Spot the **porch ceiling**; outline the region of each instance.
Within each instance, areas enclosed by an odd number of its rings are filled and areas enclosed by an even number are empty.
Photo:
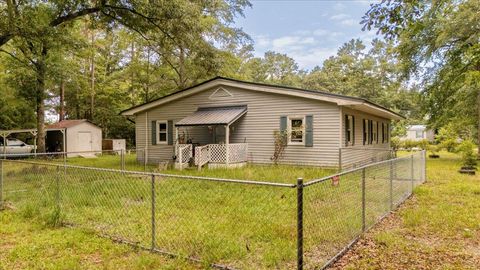
[[[184,118],[174,125],[178,127],[185,126],[196,126],[219,125],[229,125],[237,120],[247,112],[247,106],[230,106],[226,107],[214,107],[198,108],[198,110],[192,114]]]

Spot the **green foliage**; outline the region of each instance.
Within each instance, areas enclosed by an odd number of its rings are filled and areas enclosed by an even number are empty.
[[[449,152],[455,152],[456,148],[457,147],[459,143],[458,142],[459,138],[456,131],[454,127],[454,125],[450,124],[439,129],[439,131],[436,137],[437,142],[438,140],[439,146],[440,148],[445,149]]]
[[[480,136],[480,63],[480,36],[478,14],[480,14],[480,6],[477,0],[452,1],[416,1],[384,1],[372,5],[370,9],[364,17],[364,28],[370,29],[375,28],[389,40],[396,42],[396,52],[402,64],[402,69],[405,76],[423,80],[425,90],[423,99],[424,109],[429,116],[430,127],[438,128],[451,123],[455,123],[470,131],[470,136]],[[454,141],[450,141],[447,146],[451,149]]]
[[[402,141],[403,148],[409,151],[410,151],[414,150],[412,149],[418,146],[418,142],[414,140],[408,139]]]
[[[64,216],[60,208],[61,207],[53,207],[52,209],[45,213],[42,217],[43,222],[46,227],[55,228],[62,226],[63,220],[64,220]]]
[[[376,40],[372,41],[372,48],[368,50],[361,40],[355,39],[346,43],[338,50],[337,55],[325,60],[322,66],[314,68],[310,73],[305,76],[304,83],[304,87],[311,89],[325,90],[330,92],[361,97],[385,106],[393,110],[401,113],[411,118],[418,118],[420,117],[416,111],[418,107],[419,97],[419,93],[413,89],[407,88],[403,83],[399,64],[393,55],[393,48],[392,44]]]
[[[422,139],[424,140],[417,141],[417,147],[418,147],[423,150],[425,150],[429,149],[429,145],[430,145],[429,141],[426,139]]]
[[[468,140],[464,140],[458,147],[458,152],[460,152],[462,156],[462,162],[463,166],[471,168],[472,167],[476,167],[477,163],[477,157],[474,153],[474,149],[476,146],[473,142],[473,141]]]
[[[398,151],[402,146],[402,142],[399,137],[392,137],[390,143],[391,148],[395,151]]]

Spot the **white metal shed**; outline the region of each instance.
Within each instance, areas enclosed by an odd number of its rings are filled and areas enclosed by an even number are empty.
[[[89,154],[87,153],[82,154],[77,152],[97,152],[102,152],[102,129],[85,119],[80,120],[65,120],[49,125],[46,129],[55,129],[64,130],[65,136],[65,150],[70,153],[68,157]],[[47,145],[57,145],[62,144],[61,140],[63,140],[61,132],[56,133],[49,132],[47,135]]]

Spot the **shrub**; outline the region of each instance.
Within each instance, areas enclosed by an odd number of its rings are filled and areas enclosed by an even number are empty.
[[[392,137],[391,140],[390,145],[393,151],[395,151],[395,152],[399,150],[402,146],[402,142],[399,137]]]
[[[475,145],[472,141],[468,140],[465,140],[459,145],[458,150],[461,153],[462,157],[462,163],[464,167],[476,167],[477,163],[476,155],[475,155],[474,151]]]
[[[432,154],[433,155],[437,155],[437,153],[441,150],[439,146],[434,144],[429,144],[427,147],[427,148]]]
[[[423,139],[423,140],[417,142],[417,146],[423,150],[425,150],[429,149],[429,141],[427,139]]]
[[[410,151],[415,147],[417,147],[418,143],[419,142],[412,140],[408,139],[403,141],[403,146],[406,150]]]
[[[274,130],[274,151],[273,155],[270,159],[275,163],[273,164],[278,164],[278,161],[282,158],[285,148],[287,144],[288,137],[288,133],[285,131],[280,131],[276,130],[275,132]]]

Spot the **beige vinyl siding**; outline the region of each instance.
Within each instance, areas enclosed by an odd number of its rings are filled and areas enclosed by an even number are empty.
[[[274,131],[280,129],[280,116],[298,116],[313,115],[313,133],[314,143],[313,147],[306,147],[302,145],[287,145],[281,163],[329,166],[338,166],[338,149],[340,145],[339,135],[340,125],[340,108],[335,104],[303,98],[287,96],[279,94],[266,93],[224,86],[234,97],[213,100],[208,97],[219,87],[214,88],[186,97],[182,98],[136,115],[136,135],[137,145],[139,149],[145,148],[145,133],[147,137],[147,142],[149,162],[157,162],[161,160],[171,160],[174,152],[171,145],[151,145],[151,120],[172,120],[176,122],[196,111],[198,107],[233,105],[248,105],[248,113],[232,125],[230,143],[240,143],[247,142],[249,146],[249,161],[256,163],[272,163],[271,159],[274,149]],[[211,143],[213,135],[209,131],[207,127],[193,127],[188,129],[188,133],[194,142],[205,143]],[[147,126],[145,126],[145,117],[148,112]]]
[[[389,119],[382,118],[349,108],[343,107],[341,121],[342,126],[341,130],[342,160],[342,165],[346,166],[354,164],[357,165],[361,165],[372,161],[375,159],[379,159],[388,152],[387,151],[390,147],[390,137],[388,142],[382,143],[382,123],[386,124],[391,123]],[[378,122],[378,144],[375,140],[372,144],[363,145],[363,119],[373,120]],[[355,118],[355,130],[354,145],[345,146],[345,115],[353,115]],[[386,149],[384,151],[375,149]]]

